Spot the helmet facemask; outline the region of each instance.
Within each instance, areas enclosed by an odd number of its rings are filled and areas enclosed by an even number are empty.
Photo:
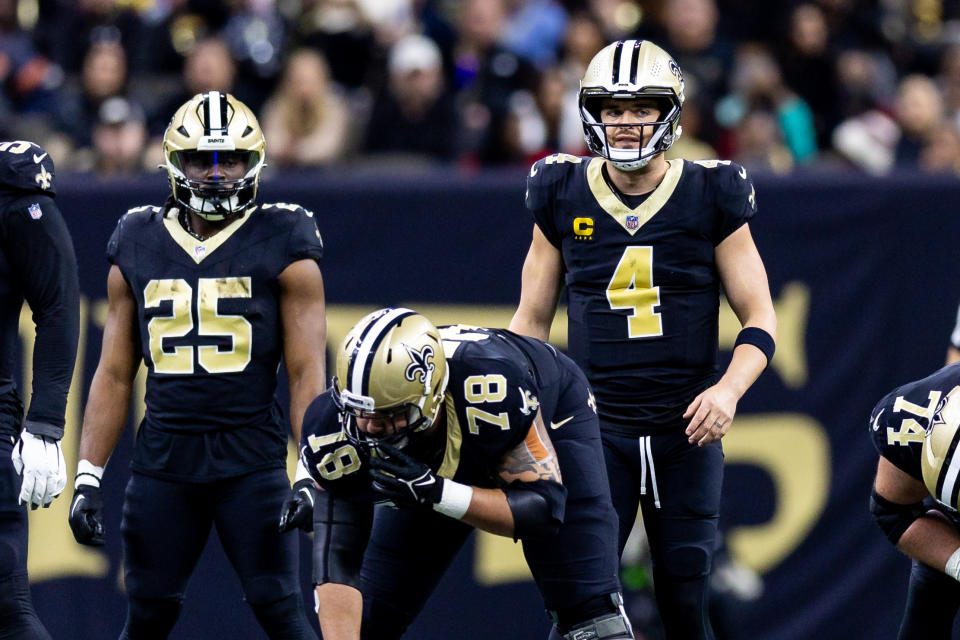
[[[580,100],[580,115],[588,147],[592,153],[608,160],[617,168],[624,171],[633,171],[646,166],[653,157],[669,149],[683,131],[677,123],[681,112],[681,106],[671,92],[658,92],[650,89],[639,94],[620,94],[601,92],[582,92]],[[660,113],[656,121],[637,123],[603,123],[601,116],[601,106],[606,98],[625,101],[650,98]],[[635,128],[642,143],[637,149],[625,149],[612,146],[607,135],[607,129]],[[643,141],[650,130],[653,130],[644,146]]]
[[[171,152],[167,166],[175,185],[173,196],[179,205],[208,220],[215,221],[242,213],[255,198],[259,173],[263,164],[263,156],[257,151],[216,151],[185,150]],[[234,179],[222,177],[225,173],[229,174],[237,171],[230,166],[240,166],[241,177]],[[210,178],[189,178],[199,173],[213,173]]]
[[[372,397],[357,396],[345,390],[341,390],[338,379],[334,378],[333,385],[333,398],[340,414],[340,422],[342,431],[347,440],[356,446],[368,449],[374,449],[385,443],[402,450],[409,444],[411,437],[423,432],[433,425],[435,417],[428,417],[423,414],[420,406],[412,403],[407,403],[388,408],[368,409],[374,405]],[[390,425],[386,433],[380,436],[374,435],[360,429],[357,418],[383,421]]]

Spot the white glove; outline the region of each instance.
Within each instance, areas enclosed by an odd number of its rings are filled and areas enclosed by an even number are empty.
[[[25,430],[21,434],[20,440],[16,443],[11,453],[12,462],[17,473],[23,477],[18,503],[30,505],[32,509],[42,506],[46,508],[65,488],[67,477],[65,462],[59,441],[43,436],[37,436]]]

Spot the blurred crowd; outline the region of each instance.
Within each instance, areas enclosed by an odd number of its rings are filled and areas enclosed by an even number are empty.
[[[197,92],[215,89],[232,91],[261,117],[271,167],[293,169],[333,165],[415,167],[450,162],[466,168],[526,164],[551,152],[586,154],[576,100],[579,79],[592,56],[611,40],[636,37],[653,39],[675,57],[685,75],[686,89],[682,136],[669,153],[670,157],[734,159],[752,170],[783,173],[806,167],[851,170],[881,175],[900,168],[960,173],[960,0],[202,0],[0,0],[0,139],[34,139],[47,147],[61,169],[110,177],[152,170],[163,160],[159,141],[175,107]]]

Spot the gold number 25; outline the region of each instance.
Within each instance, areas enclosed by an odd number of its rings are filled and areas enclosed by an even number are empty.
[[[199,278],[196,300],[197,335],[202,336],[228,336],[232,344],[230,350],[223,351],[214,345],[196,346],[197,360],[202,368],[209,373],[229,373],[242,371],[251,360],[252,325],[241,315],[219,314],[218,303],[221,298],[251,298],[251,277],[230,277],[225,278]],[[184,279],[161,279],[150,281],[144,289],[144,308],[154,308],[167,299],[172,302],[171,315],[154,317],[148,322],[149,344],[155,373],[170,374],[192,374],[194,370],[194,346],[184,345],[164,349],[164,339],[186,336],[193,328],[195,320],[191,307],[194,300],[192,287]]]

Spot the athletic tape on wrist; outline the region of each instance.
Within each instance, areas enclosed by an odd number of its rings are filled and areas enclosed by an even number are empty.
[[[294,484],[302,480],[308,479],[312,478],[303,463],[302,459],[298,459],[295,475]]]
[[[467,485],[461,484],[444,478],[441,498],[440,502],[433,506],[434,510],[448,516],[459,520],[463,518],[469,508],[472,498],[473,488]]]
[[[957,548],[950,557],[947,562],[945,568],[945,573],[947,574],[956,580],[960,581],[960,548]]]
[[[74,486],[75,490],[82,485],[93,486],[99,488],[104,470],[104,468],[94,465],[86,459],[82,459],[78,463]]]

